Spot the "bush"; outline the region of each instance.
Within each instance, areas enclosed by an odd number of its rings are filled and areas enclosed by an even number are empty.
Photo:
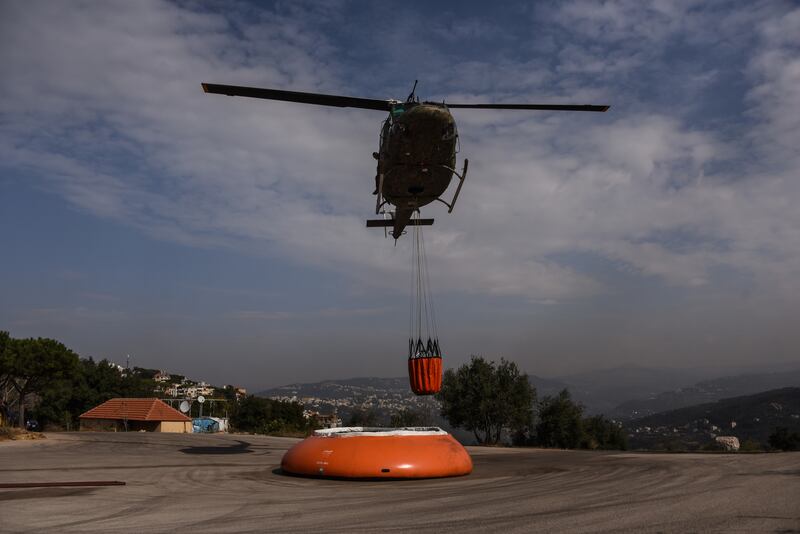
[[[369,409],[365,410],[360,408],[355,408],[348,419],[346,425],[350,427],[374,427],[379,426],[379,418],[377,412],[373,409]]]
[[[621,425],[613,421],[606,419],[602,414],[584,419],[582,425],[584,435],[581,444],[581,448],[608,450],[626,450],[627,446],[627,437]]]
[[[230,416],[230,422],[232,427],[241,432],[246,432],[266,434],[287,433],[304,433],[308,425],[303,415],[303,406],[297,403],[263,398],[249,395],[233,406],[233,411]]]
[[[784,427],[777,427],[773,433],[769,437],[769,443],[772,448],[785,451],[795,451],[800,450],[800,434],[797,432],[789,432],[788,428]]]
[[[740,446],[740,452],[756,452],[764,450],[761,443],[755,440],[751,439],[746,439]]]
[[[390,427],[414,427],[425,426],[428,424],[426,415],[420,411],[414,410],[409,408],[405,408],[391,415],[390,422]]]
[[[535,443],[543,447],[570,448],[578,448],[584,440],[583,424],[582,420],[583,406],[572,401],[570,393],[565,388],[557,395],[543,398],[539,406],[539,421],[536,427]]]

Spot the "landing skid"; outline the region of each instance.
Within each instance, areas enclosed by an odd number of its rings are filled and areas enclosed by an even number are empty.
[[[455,192],[453,198],[450,203],[440,198],[435,199],[444,204],[448,207],[448,213],[451,213],[453,210],[462,187],[466,178],[468,169],[468,159],[465,159],[463,168],[460,174],[454,169],[444,165],[440,166],[450,171],[459,178],[459,183]]]
[[[370,228],[373,227],[393,227],[395,222],[394,219],[378,219],[374,220],[366,220],[366,227]],[[433,225],[435,219],[411,219],[405,226],[429,226]]]

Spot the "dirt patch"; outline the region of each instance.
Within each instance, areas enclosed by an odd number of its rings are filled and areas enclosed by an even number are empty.
[[[31,432],[17,428],[9,427],[0,427],[0,442],[11,440],[31,440],[44,439],[45,437],[43,433],[37,432]]]

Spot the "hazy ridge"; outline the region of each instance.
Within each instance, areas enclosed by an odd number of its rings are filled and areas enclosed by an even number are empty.
[[[694,405],[786,387],[800,386],[800,364],[779,364],[758,369],[749,367],[727,369],[711,368],[670,369],[633,366],[623,366],[557,377],[545,377],[529,374],[529,381],[536,389],[539,397],[555,394],[562,389],[568,389],[575,400],[583,404],[588,414],[602,414],[616,419],[627,420]],[[355,377],[308,383],[297,383],[266,389],[256,394],[260,396],[299,400],[303,399],[325,410],[327,404],[387,407],[414,406],[424,401],[409,390],[407,377]]]
[[[768,441],[769,435],[778,427],[786,427],[791,431],[800,431],[800,387],[787,387],[743,396],[739,396],[655,414],[630,421],[625,425],[630,432],[632,447],[650,449],[687,448],[699,448],[713,441],[715,437],[720,435],[735,436],[743,443],[748,440],[753,440],[764,446]]]
[[[622,403],[612,410],[608,415],[617,418],[626,419],[637,418],[699,404],[711,402],[730,397],[753,394],[765,391],[788,387],[800,386],[800,370],[778,373],[747,374],[723,377],[699,382],[689,387],[663,392],[647,398],[631,400]]]

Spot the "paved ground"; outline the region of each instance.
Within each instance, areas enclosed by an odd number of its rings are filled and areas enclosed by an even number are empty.
[[[475,531],[531,532],[536,531],[592,532],[607,531],[694,532],[800,532],[800,453],[745,455],[645,454],[470,448],[476,466],[472,475],[454,479],[403,481],[351,482],[282,476],[278,469],[281,455],[296,440],[255,436],[84,433],[80,434],[51,434],[43,441],[0,443],[0,483],[78,480],[124,480],[127,486],[87,488],[0,489],[0,532],[274,532]]]

